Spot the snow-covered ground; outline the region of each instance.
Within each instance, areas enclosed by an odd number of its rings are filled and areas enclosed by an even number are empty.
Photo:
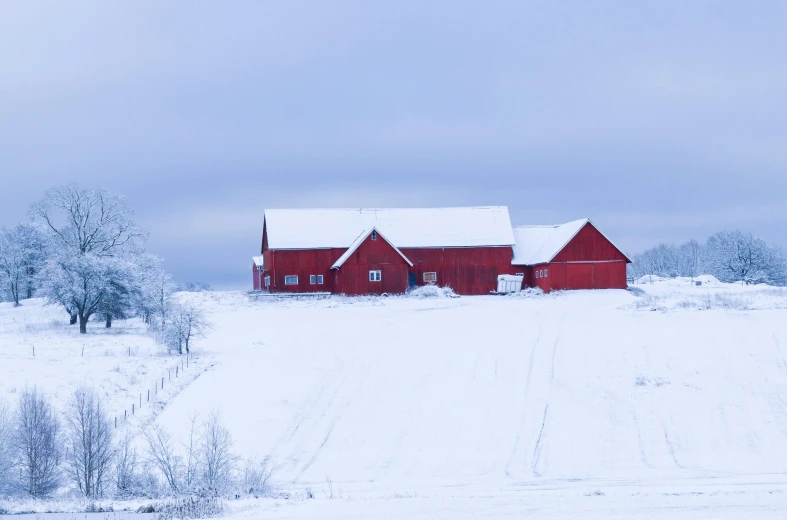
[[[190,415],[219,408],[241,455],[270,456],[277,467],[276,484],[291,498],[244,503],[230,515],[240,518],[630,518],[783,518],[787,511],[787,293],[780,289],[721,284],[705,277],[701,287],[686,279],[643,281],[628,291],[588,291],[541,295],[446,298],[333,298],[326,300],[251,300],[243,293],[202,293],[187,296],[208,308],[215,329],[199,346],[203,357],[216,363],[169,401],[157,420],[177,435],[186,435]],[[151,355],[131,357],[151,374],[173,362],[138,334],[89,334],[95,365],[76,356],[80,339],[43,319],[41,331],[21,320],[9,325],[9,315],[20,310],[0,307],[0,342],[12,336],[21,352],[12,358],[16,379],[44,384],[44,375],[22,364],[30,344],[51,337],[71,347],[62,372],[47,367],[62,383],[76,381],[83,364],[109,385],[114,374],[105,343],[122,351],[131,337]],[[128,382],[114,386],[122,396],[132,385]],[[2,356],[12,352],[3,342]],[[22,311],[36,314],[34,304]]]
[[[167,355],[165,348],[158,344],[142,321],[137,319],[114,322],[112,328],[106,329],[102,322],[89,322],[88,334],[80,335],[78,325],[69,326],[67,314],[59,307],[47,305],[40,299],[24,300],[21,307],[15,308],[9,303],[0,303],[0,399],[12,405],[16,402],[17,393],[27,385],[36,387],[49,395],[60,410],[65,408],[74,390],[83,384],[95,386],[107,403],[110,415],[118,418],[118,427],[123,426],[124,412],[128,417],[128,424],[137,425],[148,420],[162,409],[165,403],[210,365],[211,358],[197,354],[190,359],[188,369],[183,371],[179,368],[186,360]],[[165,384],[161,390],[161,378]],[[143,405],[140,411],[140,395]]]

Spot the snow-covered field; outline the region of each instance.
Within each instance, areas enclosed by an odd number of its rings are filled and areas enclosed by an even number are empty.
[[[189,368],[183,372],[179,368],[184,360],[166,355],[166,349],[156,342],[142,321],[136,319],[114,322],[112,328],[106,329],[102,322],[89,322],[87,335],[79,335],[78,325],[69,326],[67,314],[60,307],[50,306],[40,299],[26,300],[21,307],[15,308],[9,303],[0,303],[0,399],[14,405],[18,393],[27,385],[37,387],[53,398],[55,405],[62,410],[66,407],[74,389],[83,384],[94,385],[108,404],[110,415],[117,418],[121,427],[125,412],[128,417],[128,423],[136,426],[159,412],[167,401],[209,366],[210,358],[195,354],[189,361]],[[142,409],[138,408],[142,396]],[[161,390],[161,378],[165,384]]]
[[[199,345],[202,358],[216,363],[171,399],[156,420],[179,436],[186,435],[190,415],[219,408],[241,455],[270,456],[277,467],[276,482],[290,498],[242,503],[230,515],[241,518],[632,518],[783,518],[787,511],[787,293],[781,289],[725,285],[705,278],[701,287],[681,279],[639,283],[631,291],[592,291],[542,295],[441,298],[337,298],[309,301],[251,300],[243,293],[205,293],[188,295],[208,308],[215,330]],[[136,391],[135,383],[153,379],[173,361],[130,323],[109,334],[97,329],[85,339],[64,325],[54,325],[46,311],[33,301],[20,310],[0,306],[0,360],[3,364],[2,394],[25,382],[45,385],[58,395],[87,376],[121,403]],[[139,349],[129,359],[128,343]],[[81,342],[86,341],[85,359],[80,356]]]

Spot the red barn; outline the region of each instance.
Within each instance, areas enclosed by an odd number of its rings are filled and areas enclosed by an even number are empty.
[[[556,226],[518,226],[513,228],[516,243],[512,262],[524,276],[524,285],[532,287],[540,287],[543,291],[574,289],[603,289],[618,288],[623,289],[627,288],[626,265],[632,261],[587,219],[583,219]]]
[[[254,257],[254,289],[272,292],[327,292],[354,295],[404,292],[410,287],[429,284],[449,286],[459,294],[487,294],[496,290],[499,275],[523,274],[523,287],[539,287],[545,290],[626,288],[626,265],[631,260],[587,219],[556,226],[525,226],[511,227],[507,207],[470,207],[466,208],[398,209],[327,209],[267,210],[264,217],[261,256]]]
[[[495,290],[498,274],[510,274],[514,268],[511,263],[514,240],[507,207],[469,207],[465,208],[349,209],[318,209],[266,210],[264,218],[262,244],[262,288],[271,292],[326,292],[350,294],[402,293],[410,287],[432,283],[451,287],[460,294],[486,294]]]

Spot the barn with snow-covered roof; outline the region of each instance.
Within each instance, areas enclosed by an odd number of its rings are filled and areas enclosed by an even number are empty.
[[[627,288],[626,265],[632,261],[587,218],[560,225],[546,226],[515,226],[513,230],[515,241],[512,264],[521,267],[521,271],[524,275],[524,284],[529,287],[540,287],[543,291],[577,289],[603,289],[618,288],[623,289]]]
[[[254,289],[272,292],[327,292],[353,295],[364,294],[401,293],[412,287],[430,284],[449,286],[459,294],[487,294],[496,290],[498,276],[523,273],[525,286],[539,286],[546,290],[578,288],[616,288],[621,286],[616,267],[602,265],[622,261],[622,287],[625,287],[625,263],[629,260],[587,220],[556,226],[512,227],[507,207],[368,209],[297,209],[267,210],[264,217],[261,256],[254,257]],[[588,274],[586,267],[576,267],[580,263],[592,265]],[[555,284],[545,282],[550,276],[555,276]],[[585,272],[590,280],[581,279]]]

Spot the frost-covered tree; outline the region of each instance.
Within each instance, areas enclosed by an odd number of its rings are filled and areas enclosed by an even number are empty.
[[[121,300],[120,291],[130,291],[135,286],[136,266],[133,261],[118,257],[102,257],[91,254],[71,254],[61,253],[47,261],[40,277],[40,282],[43,293],[54,303],[58,303],[67,308],[74,309],[78,317],[81,334],[86,332],[88,320],[94,315],[100,312],[113,310],[113,305],[117,305]]]
[[[729,282],[759,283],[784,284],[787,270],[785,256],[781,249],[771,245],[749,232],[738,230],[718,232],[709,238],[704,253],[704,261],[710,273],[722,281]]]
[[[69,475],[80,491],[86,498],[97,498],[102,496],[110,479],[110,470],[114,455],[113,430],[101,401],[94,389],[87,387],[80,387],[74,392],[66,412],[66,420],[68,439],[68,450],[66,458]]]
[[[170,275],[160,268],[160,261],[154,257],[149,257],[147,261],[148,265],[144,270],[145,274],[141,284],[141,293],[140,310],[147,323],[154,324],[161,330],[165,330],[168,324],[169,317],[174,304],[173,295],[175,288]]]
[[[182,304],[178,305],[174,305],[171,312],[171,319],[166,330],[167,343],[171,349],[175,349],[179,354],[183,354],[184,348],[186,353],[190,353],[191,343],[194,338],[202,337],[211,329],[211,325],[202,310],[192,304]]]
[[[133,221],[133,212],[126,206],[124,198],[100,189],[90,189],[71,184],[49,190],[42,201],[33,207],[32,213],[46,224],[52,235],[52,254],[44,266],[39,277],[42,293],[53,303],[61,305],[78,318],[81,333],[85,333],[90,317],[101,311],[110,316],[118,311],[118,303],[123,301],[123,294],[139,283],[130,278],[139,275],[136,259],[141,252],[140,245],[147,234]]]
[[[21,223],[9,229],[0,230],[0,281],[16,307],[19,306],[20,299],[32,298],[34,289],[34,281],[45,260],[45,253],[46,235],[40,227],[32,223]]]
[[[10,407],[4,400],[0,400],[0,497],[10,494],[11,488],[13,471],[13,452],[11,448],[12,436],[12,419]]]
[[[15,460],[15,468],[19,473],[18,487],[21,491],[35,498],[44,498],[55,492],[60,485],[61,477],[60,463],[61,455],[60,423],[56,413],[49,399],[35,388],[27,388],[20,394],[11,444]]]
[[[200,465],[202,469],[202,483],[206,490],[213,494],[220,494],[227,490],[233,479],[236,469],[238,458],[233,452],[233,441],[229,430],[224,426],[219,412],[215,409],[203,424],[200,439]]]

